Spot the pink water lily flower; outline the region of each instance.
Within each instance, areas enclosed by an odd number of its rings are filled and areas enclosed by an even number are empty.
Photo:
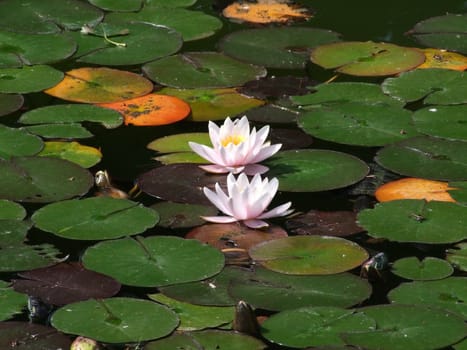
[[[249,183],[246,173],[241,173],[237,179],[231,172],[227,177],[227,194],[223,191],[218,183],[215,184],[215,192],[205,187],[203,188],[205,196],[220,210],[227,216],[213,216],[203,217],[204,220],[216,223],[230,223],[238,221],[242,221],[245,225],[251,228],[256,228],[267,227],[269,224],[262,220],[275,217],[284,216],[289,214],[294,210],[290,210],[291,202],[286,203],[266,212],[265,211],[275,195],[278,189],[278,181],[276,177],[270,181],[266,178],[262,179],[260,175],[256,174]]]
[[[265,166],[257,164],[276,153],[281,148],[281,144],[270,145],[266,140],[269,132],[269,126],[264,126],[258,131],[253,127],[251,131],[248,119],[245,116],[240,119],[232,120],[228,117],[222,126],[217,126],[214,122],[209,121],[209,134],[213,148],[193,142],[189,142],[189,145],[193,151],[213,164],[200,166],[204,171],[215,173],[236,173],[244,172],[248,175],[261,174],[269,169]]]

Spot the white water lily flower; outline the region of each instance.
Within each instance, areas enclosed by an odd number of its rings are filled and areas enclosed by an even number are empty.
[[[267,171],[267,167],[256,163],[258,163],[273,155],[281,148],[281,144],[270,145],[270,142],[265,142],[269,132],[269,126],[264,126],[257,132],[253,126],[251,133],[248,118],[245,116],[240,119],[232,120],[228,117],[222,126],[217,126],[214,122],[209,121],[209,134],[213,148],[193,142],[189,142],[189,145],[193,151],[213,164],[200,166],[203,170],[214,173],[232,173],[236,174],[243,171],[248,175],[261,174]]]
[[[215,192],[205,187],[203,188],[205,196],[220,210],[227,216],[217,216],[201,217],[207,221],[217,223],[230,223],[238,221],[242,221],[247,226],[251,228],[256,228],[267,227],[269,224],[262,220],[274,217],[284,216],[289,214],[294,210],[289,210],[291,202],[286,203],[266,212],[265,211],[268,206],[277,192],[279,183],[276,177],[270,181],[266,178],[262,179],[260,175],[256,174],[249,183],[246,173],[241,173],[237,179],[231,172],[227,177],[227,194],[223,191],[218,183],[215,184]]]

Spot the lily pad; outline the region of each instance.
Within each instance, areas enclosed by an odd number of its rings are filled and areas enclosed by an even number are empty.
[[[462,105],[429,107],[417,110],[412,116],[415,128],[420,132],[427,135],[453,140],[467,141],[467,104]]]
[[[369,170],[368,166],[361,160],[353,156],[344,153],[326,150],[291,150],[278,153],[265,163],[270,169],[268,173],[268,177],[277,177],[279,181],[279,188],[281,191],[302,192],[310,192],[323,191],[345,187],[353,184],[359,181],[365,177]]]
[[[261,333],[270,341],[274,343],[291,347],[302,348],[313,346],[336,346],[345,344],[340,337],[340,334],[344,332],[362,332],[375,330],[376,326],[375,320],[363,313],[352,310],[342,309],[334,307],[304,307],[292,310],[286,310],[269,317],[261,326]]]
[[[159,156],[152,158],[165,165],[176,164],[187,163],[206,164],[206,159],[205,159],[198,155],[193,152],[179,152],[175,153],[172,153]]]
[[[123,121],[122,117],[118,112],[93,105],[83,104],[62,104],[60,105],[45,106],[31,110],[23,114],[19,120],[22,124],[40,124],[63,123],[75,123],[87,121],[91,122],[100,123],[107,129],[115,128],[121,125]]]
[[[71,344],[70,337],[58,331],[51,327],[47,327],[43,325],[25,322],[13,321],[0,323],[0,346],[4,349],[11,349],[12,344],[15,344],[21,338],[21,347],[26,350],[39,349],[69,349]]]
[[[64,124],[44,124],[28,126],[24,127],[29,133],[40,136],[43,138],[52,139],[73,139],[88,138],[94,136],[89,131],[80,124],[72,123],[68,123]]]
[[[334,274],[350,270],[362,264],[369,256],[367,251],[354,242],[342,238],[327,236],[294,236],[260,243],[250,248],[249,254],[253,260],[265,267],[274,271],[287,274],[306,275],[323,275]]]
[[[392,241],[403,242],[415,242],[433,244],[440,244],[457,242],[467,238],[467,232],[465,228],[467,217],[467,207],[448,202],[433,201],[427,202],[423,200],[406,199],[404,200],[396,200],[377,204],[374,209],[367,209],[360,212],[358,216],[358,223],[367,230],[369,235],[376,238],[385,238]]]
[[[70,101],[89,103],[101,103],[116,102],[145,95],[153,90],[153,85],[150,81],[139,75],[128,71],[124,71],[102,67],[93,68],[85,67],[67,71],[64,79],[52,88],[45,90],[46,93],[55,97]]]
[[[314,48],[311,53],[311,61],[327,69],[336,69],[337,72],[351,75],[362,76],[380,76],[393,75],[413,69],[424,62],[425,58],[424,54],[417,49],[399,46],[387,43],[377,43],[369,41],[367,42],[341,42],[322,45]]]
[[[223,88],[239,86],[246,82],[267,75],[265,68],[241,62],[217,52],[190,52],[188,53],[178,54],[145,64],[142,68],[144,73],[152,80],[162,85],[178,88]]]
[[[281,27],[279,28],[261,28],[236,31],[226,36],[220,41],[219,46],[220,50],[226,54],[237,59],[255,64],[273,68],[278,68],[297,69],[304,68],[309,58],[309,53],[312,48],[324,44],[340,41],[340,34],[329,30],[313,28],[299,27]]]
[[[37,65],[33,66],[25,66],[21,68],[6,68],[0,69],[0,93],[27,93],[38,92],[51,87],[57,84],[63,79],[64,75],[63,73],[47,65]]]
[[[246,95],[261,99],[269,99],[267,100],[286,98],[293,95],[303,95],[309,93],[309,88],[314,85],[316,85],[316,82],[304,76],[293,76],[289,75],[283,76],[273,76],[275,75],[248,82],[238,89],[239,92]]]
[[[120,297],[116,298],[89,300],[67,305],[55,311],[51,319],[51,325],[62,332],[80,335],[104,342],[111,343],[139,342],[163,337],[171,333],[178,326],[179,320],[175,313],[166,307],[151,301]]]
[[[90,0],[89,2],[93,5],[107,11],[126,12],[131,12],[140,10],[143,5],[146,1],[142,0]]]
[[[9,31],[0,30],[0,62],[0,68],[6,68],[21,67],[24,65],[29,65],[53,63],[63,60],[69,57],[75,52],[77,45],[75,41],[69,35],[60,33],[52,34],[28,34],[16,33]]]
[[[391,144],[378,151],[375,159],[381,166],[392,171],[406,176],[424,178],[436,180],[458,181],[467,180],[467,142],[448,140],[438,138],[423,136],[419,136]]]
[[[462,271],[467,271],[467,243],[460,243],[448,250],[447,249],[447,254],[446,258],[453,266]]]
[[[408,349],[419,350],[431,350],[444,348],[456,342],[465,337],[467,329],[463,319],[451,313],[429,306],[401,305],[378,305],[364,308],[359,310],[369,317],[375,320],[377,325],[376,330],[343,333],[342,337],[345,343],[367,349],[392,350],[404,350]]]
[[[417,23],[413,29],[408,32],[415,37],[418,42],[428,47],[436,47],[442,49],[457,51],[463,53],[467,53],[467,27],[466,23],[467,19],[467,14],[447,14],[447,15],[430,18]]]
[[[25,241],[27,233],[32,226],[32,222],[31,224],[30,221],[21,221],[18,219],[0,219],[0,246],[7,246],[12,245],[21,244]],[[26,214],[25,210],[23,214]]]
[[[15,157],[8,161],[0,160],[0,198],[8,199],[18,201],[46,203],[82,195],[88,192],[93,183],[93,178],[89,171],[71,162],[59,159],[44,157]]]
[[[386,79],[382,84],[383,92],[395,98],[407,102],[417,101],[423,99],[424,104],[438,104],[442,105],[459,104],[463,104],[467,103],[467,97],[462,93],[467,87],[467,83],[464,77],[464,72],[442,69],[418,69],[412,71],[403,73],[397,77]]]
[[[40,0],[10,0],[4,1],[0,4],[0,28],[11,31],[26,33],[38,33],[43,34],[60,32],[64,29],[71,30],[78,30],[85,24],[90,25],[99,23],[104,16],[103,12],[92,6],[84,2],[73,0],[53,0],[45,2]]]
[[[21,108],[24,102],[24,98],[22,95],[18,94],[6,94],[0,93],[0,116],[2,116],[7,115],[16,111]]]
[[[73,199],[50,204],[38,210],[33,214],[32,219],[36,227],[44,231],[53,233],[53,234],[70,239],[85,240],[96,240],[111,239],[129,235],[138,234],[155,225],[158,220],[158,216],[156,212],[137,203],[129,200],[106,197],[95,197],[78,200]]]
[[[15,291],[10,287],[8,282],[0,280],[0,320],[2,321],[10,318],[16,314],[20,314],[27,304],[27,295],[20,293]],[[0,342],[1,345],[1,339]]]
[[[18,156],[31,156],[36,154],[40,152],[44,145],[43,141],[38,137],[29,133],[23,129],[14,128],[10,128],[0,124],[0,158],[7,159]]]
[[[2,244],[0,247],[0,272],[13,272],[29,270],[53,265],[61,261],[59,257],[62,254],[55,247],[49,244],[29,245],[11,242],[11,244]]]
[[[408,258],[397,259],[392,265],[391,272],[403,278],[422,281],[427,280],[436,280],[445,278],[451,275],[454,270],[450,264],[444,260],[432,257],[427,257],[422,260],[420,260],[415,257],[406,257]]]
[[[224,258],[221,252],[196,240],[185,240],[179,237],[165,236],[155,236],[146,238],[138,237],[136,239],[126,238],[99,243],[87,249],[82,258],[85,267],[90,269],[113,277],[122,283],[127,285],[151,287],[182,283],[200,280],[210,277],[218,273],[224,265]],[[115,259],[116,253],[119,258]]]
[[[152,209],[156,210],[160,217],[160,221],[158,222],[158,226],[166,227],[170,229],[191,227],[201,225],[205,222],[200,216],[216,216],[218,209],[212,206],[166,202],[160,202],[151,206]]]
[[[189,141],[195,142],[201,144],[210,145],[211,141],[208,133],[200,133],[188,133],[176,134],[162,137],[154,140],[150,142],[147,146],[147,148],[161,153],[183,152],[187,152],[192,151],[188,144]]]
[[[389,292],[388,297],[391,302],[403,304],[416,304],[425,307],[429,306],[451,311],[467,318],[467,306],[465,302],[467,299],[467,292],[465,288],[466,281],[465,277],[450,277],[445,279],[433,281],[417,281],[404,283]]]
[[[20,220],[24,219],[26,215],[26,211],[24,207],[17,203],[7,200],[2,199],[1,201],[0,199],[0,220]]]

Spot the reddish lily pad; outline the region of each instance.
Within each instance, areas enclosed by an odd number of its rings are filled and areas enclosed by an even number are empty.
[[[318,46],[312,50],[311,57],[312,62],[321,66],[327,69],[336,69],[337,72],[359,76],[383,76],[396,74],[413,69],[421,64],[425,61],[425,55],[417,49],[398,46],[393,44],[370,42],[344,42],[334,43]]]
[[[299,5],[286,3],[282,1],[269,1],[265,3],[257,2],[259,3],[244,3],[241,1],[231,3],[228,7],[225,7],[222,13],[224,17],[237,21],[242,21],[259,24],[276,23],[286,23],[297,20],[305,20],[311,17],[311,13],[309,13],[307,9],[299,7]]]
[[[217,208],[212,206],[180,203],[164,202],[160,202],[150,206],[160,215],[160,220],[157,225],[173,229],[178,228],[195,227],[193,226],[201,225],[205,222],[200,216],[215,216],[218,212]]]
[[[59,332],[55,329],[51,327],[47,327],[43,325],[25,322],[13,321],[0,323],[0,347],[3,349],[13,349],[18,346],[11,344],[21,344],[20,347],[26,350],[33,349],[69,349],[71,344],[71,340],[69,336]]]

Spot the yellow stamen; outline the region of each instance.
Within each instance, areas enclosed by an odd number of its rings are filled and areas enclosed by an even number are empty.
[[[224,148],[225,147],[229,144],[232,143],[235,145],[237,145],[243,142],[245,139],[243,135],[230,135],[221,140],[221,144]]]

